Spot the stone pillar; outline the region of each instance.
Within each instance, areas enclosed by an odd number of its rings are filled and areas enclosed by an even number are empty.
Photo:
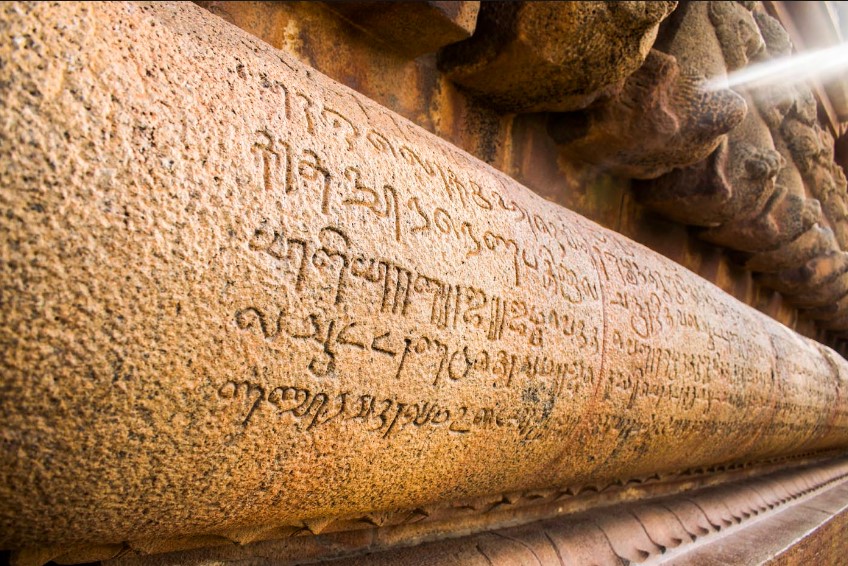
[[[360,514],[514,491],[624,480],[697,466],[752,461],[845,446],[848,364],[837,354],[792,332],[667,259],[535,195],[505,175],[189,3],[5,4],[0,9],[0,61],[0,376],[0,549],[120,541],[220,532],[254,526],[320,530]]]

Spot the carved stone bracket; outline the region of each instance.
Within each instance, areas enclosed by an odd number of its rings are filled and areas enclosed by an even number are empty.
[[[681,5],[663,23],[652,50],[644,65],[627,79],[622,90],[585,111],[551,116],[550,134],[562,147],[563,154],[601,167],[619,175],[640,179],[652,179],[671,171],[701,162],[723,141],[724,135],[748,118],[746,101],[734,91],[708,89],[707,81],[724,75],[725,68],[718,38],[711,22],[709,3],[692,2]],[[685,190],[695,192],[682,202],[674,197],[664,206],[663,188],[657,191],[657,207],[664,211],[686,216],[687,206],[699,210],[706,224],[711,222],[716,204],[725,202],[727,198],[722,188],[701,187],[702,181],[693,186],[693,175],[685,174],[688,178],[680,180]],[[696,193],[706,191],[703,197]]]
[[[815,319],[828,318],[828,329],[844,332],[841,302],[847,292],[840,276],[844,271],[822,272],[848,247],[848,195],[844,173],[834,162],[832,137],[818,123],[816,99],[809,88],[776,86],[766,89],[729,91],[714,87],[726,72],[790,54],[793,49],[786,30],[757,3],[705,2],[683,4],[662,24],[655,44],[642,67],[627,78],[622,89],[585,110],[550,116],[549,131],[565,155],[633,179],[636,196],[645,205],[676,221],[705,228],[699,232],[703,240],[741,252],[740,262],[753,272],[764,274],[759,280],[786,295],[789,301]],[[841,314],[814,310],[832,304]],[[805,277],[795,271],[802,264],[808,265]]]
[[[657,33],[658,25],[676,6],[676,2],[591,2],[483,2],[480,10],[477,31],[470,39],[444,49],[440,56],[440,67],[451,79],[476,94],[483,96],[494,106],[509,112],[568,111],[583,108],[599,97],[608,95],[620,89],[625,79],[642,64]]]
[[[710,227],[700,235],[706,240],[748,254],[743,263],[751,271],[766,274],[759,280],[784,294],[812,318],[829,321],[822,325],[834,331],[848,330],[843,321],[841,300],[848,292],[842,278],[841,260],[848,241],[846,214],[846,183],[840,168],[833,162],[833,141],[818,123],[815,98],[807,87],[774,87],[746,92],[748,112],[745,120],[728,134],[728,138],[709,159],[693,167],[678,170],[653,181],[638,184],[636,190],[642,202],[682,222]],[[788,36],[778,22],[760,10],[752,14],[737,4],[713,2],[709,11],[728,70],[734,70],[765,58],[785,56],[792,51]]]
[[[480,6],[480,1],[430,1],[415,2],[345,1],[326,2],[327,6],[405,55],[412,58],[428,53],[432,53],[445,46],[469,38],[474,31]]]

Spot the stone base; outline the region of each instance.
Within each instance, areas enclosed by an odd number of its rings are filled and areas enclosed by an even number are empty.
[[[644,497],[644,487],[631,487],[630,499],[612,503],[601,494],[583,495],[589,509],[516,526],[485,530],[469,535],[410,546],[428,539],[427,532],[419,532],[417,540],[389,527],[353,533],[299,537],[241,545],[230,545],[149,556],[124,556],[105,563],[114,566],[160,566],[241,563],[282,565],[319,562],[340,566],[408,564],[448,565],[459,564],[642,564],[838,564],[846,546],[841,535],[848,515],[848,459],[841,457],[767,473],[725,472],[700,479],[705,486],[658,497]],[[472,520],[461,523],[434,525],[435,530],[461,535],[474,528]],[[513,523],[521,522],[521,513],[512,518]],[[674,489],[671,482],[665,481],[665,489]],[[366,552],[383,547],[382,551]]]
[[[848,526],[848,513],[845,488],[843,485],[831,498],[821,497],[809,503],[808,508],[827,502],[843,506],[840,510],[824,522],[819,522],[800,539],[795,540],[768,563],[781,566],[813,564],[839,564],[843,562],[848,551],[848,540],[845,536],[845,531]],[[817,515],[811,510],[810,517]]]

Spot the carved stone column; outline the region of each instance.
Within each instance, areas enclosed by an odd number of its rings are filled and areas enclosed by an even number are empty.
[[[433,505],[474,498],[498,501],[508,493],[608,484],[701,466],[746,463],[846,446],[847,363],[833,352],[786,329],[660,255],[540,198],[496,170],[189,3],[38,4],[10,3],[0,6],[0,27],[11,40],[0,45],[0,349],[0,546],[32,561],[115,554],[122,544],[158,551],[157,541],[190,537],[244,541],[413,521]]]

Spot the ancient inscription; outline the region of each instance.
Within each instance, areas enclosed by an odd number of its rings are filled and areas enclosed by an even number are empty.
[[[3,440],[15,457],[0,458],[0,493],[6,548],[69,548],[81,544],[158,539],[163,525],[188,537],[300,524],[312,518],[346,517],[551,486],[598,485],[720,463],[739,463],[842,447],[848,442],[848,366],[842,358],[783,329],[678,265],[543,199],[466,153],[188,3],[136,5],[132,3],[17,3],[1,15],[6,36],[33,39],[0,43],[7,105],[0,105],[3,122],[14,126],[3,170],[0,279],[4,283],[0,330],[5,330]],[[82,64],[55,80],[67,53],[80,54]],[[67,22],[94,23],[95,33],[81,33]],[[41,85],[46,104],[31,104],[34,85]],[[154,493],[153,507],[126,494]]]
[[[460,404],[443,405],[434,400],[412,401],[382,397],[373,393],[357,394],[346,391],[335,393],[298,386],[265,386],[255,381],[246,380],[240,381],[228,380],[219,387],[217,394],[222,401],[236,406],[241,426],[246,428],[261,418],[284,418],[288,415],[296,426],[306,432],[329,424],[350,421],[384,438],[404,433],[405,430],[436,429],[451,433],[466,434],[478,430],[510,430],[523,441],[536,440],[546,426],[553,404],[549,403],[540,409],[527,406],[515,408],[472,406]],[[259,368],[253,368],[254,377],[260,373]]]
[[[522,376],[552,380],[556,391],[589,385],[595,381],[593,368],[580,359],[566,361],[542,354],[523,354],[495,348],[474,348],[468,345],[453,345],[436,337],[419,334],[405,334],[390,330],[372,331],[370,322],[329,320],[324,313],[312,313],[302,318],[290,316],[283,310],[266,312],[257,307],[249,306],[236,311],[234,319],[239,329],[257,333],[269,340],[287,339],[312,343],[319,351],[309,360],[308,371],[316,377],[334,376],[337,357],[340,353],[374,352],[397,364],[392,373],[395,379],[403,379],[414,366],[427,371],[416,371],[414,375],[425,375],[436,386],[449,380],[455,382],[471,380],[492,385],[509,387],[514,379]]]
[[[381,330],[363,320],[336,317],[328,311],[306,315],[313,331],[309,338],[321,351],[308,365],[314,377],[329,375],[339,351],[356,356],[375,351],[392,360],[390,373],[396,381],[412,376],[437,388],[449,383],[492,383],[506,388],[531,376],[552,376],[558,394],[575,390],[567,384],[580,384],[601,402],[599,419],[609,406],[609,431],[641,450],[648,450],[647,437],[677,430],[683,433],[708,414],[721,423],[723,416],[753,404],[780,409],[774,395],[792,384],[773,384],[770,367],[752,369],[737,351],[762,351],[763,335],[740,332],[743,326],[721,322],[736,315],[731,306],[681,271],[646,260],[618,238],[594,230],[580,235],[582,223],[567,226],[563,218],[515,197],[501,176],[471,177],[468,157],[423,141],[418,131],[394,120],[388,130],[364,124],[313,98],[302,96],[303,121],[307,134],[335,139],[344,151],[333,163],[314,148],[308,151],[324,173],[325,191],[311,190],[321,197],[320,211],[328,220],[317,234],[296,233],[270,221],[257,228],[249,248],[274,256],[293,280],[295,294],[307,289],[326,289],[325,308],[342,308],[351,301],[363,301],[398,322]],[[504,283],[516,290],[532,291],[525,296],[497,291],[365,252],[340,220],[353,206],[368,212],[367,220],[401,246],[434,245],[477,265],[499,265]],[[274,146],[269,128],[262,143],[255,146],[264,156],[256,172],[266,187],[270,163],[285,164],[289,143],[279,136]],[[404,173],[385,176],[387,170],[342,161],[360,151],[371,152]],[[602,355],[616,353],[601,375],[592,363],[578,367],[578,354]],[[648,405],[659,411],[677,411],[677,417],[635,416],[623,425],[621,410],[641,414]],[[240,323],[239,328],[280,329],[255,313],[256,324]],[[606,331],[584,307],[597,309],[603,302]],[[671,335],[691,335],[691,343],[668,343]],[[568,356],[552,355],[549,349],[567,343]],[[280,169],[292,172],[292,187],[301,172],[289,163]],[[355,329],[363,334],[355,341],[347,337]],[[481,348],[478,338],[483,337],[494,346]],[[457,338],[460,334],[475,338],[469,343]]]
[[[532,242],[529,248],[512,237],[491,229],[479,229],[477,223],[464,219],[440,206],[432,207],[422,202],[423,197],[415,195],[405,198],[401,189],[382,181],[368,182],[358,167],[348,166],[341,172],[329,172],[324,159],[311,149],[303,150],[294,168],[290,143],[274,139],[268,132],[260,131],[252,148],[258,157],[256,165],[257,173],[266,192],[281,186],[286,196],[300,189],[320,199],[321,212],[328,216],[337,191],[341,206],[361,207],[371,212],[377,221],[383,221],[397,243],[403,241],[405,230],[414,235],[452,240],[462,249],[466,258],[490,254],[505,257],[511,267],[513,284],[519,288],[532,271],[546,292],[575,304],[581,303],[588,297],[598,301],[598,287],[585,275],[579,275],[575,268],[568,265],[569,247],[573,247],[573,240],[568,244],[551,237],[550,245]],[[499,193],[493,193],[505,211],[519,211],[522,216],[529,215],[513,203],[508,208]],[[538,215],[530,224],[542,228],[544,234],[555,233]],[[479,191],[472,193],[482,201],[485,197]],[[407,148],[405,155],[415,155]]]
[[[396,315],[440,328],[484,333],[489,340],[498,341],[507,336],[519,336],[531,346],[544,346],[546,337],[554,335],[571,339],[579,348],[598,353],[600,346],[598,329],[567,309],[549,305],[541,306],[519,299],[493,295],[478,287],[451,282],[429,274],[417,272],[389,260],[371,256],[356,249],[356,245],[343,229],[329,226],[320,229],[316,239],[287,235],[281,223],[275,228],[266,220],[254,230],[247,245],[250,250],[263,253],[279,261],[281,270],[290,276],[296,293],[301,292],[309,279],[309,289],[326,288],[326,303],[340,306],[352,286],[369,291],[369,304],[380,307],[379,312]],[[583,289],[575,274],[568,291],[573,300],[565,303],[580,303],[597,298],[597,291],[585,276]]]

